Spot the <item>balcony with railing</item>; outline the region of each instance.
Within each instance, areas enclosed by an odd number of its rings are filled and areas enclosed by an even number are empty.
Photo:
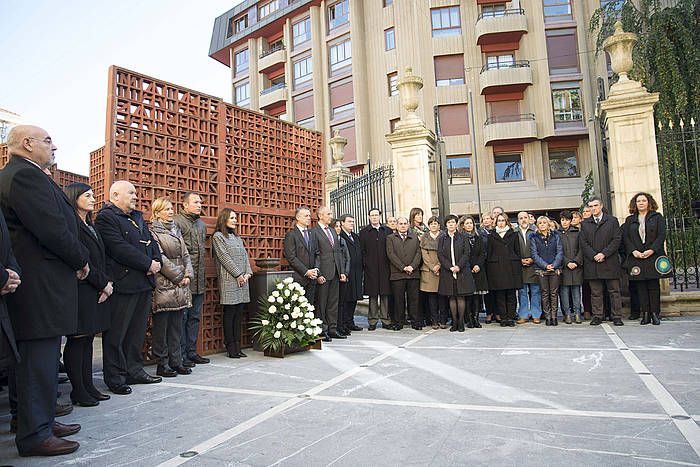
[[[530,62],[526,60],[512,61],[504,63],[488,63],[482,67],[479,78],[480,86],[480,91],[482,95],[498,93],[515,92],[522,92],[529,86],[533,84],[533,76]]]
[[[281,82],[272,85],[262,90],[260,93],[259,105],[260,109],[264,109],[286,101],[287,99],[287,88],[285,82]]]
[[[512,141],[525,142],[532,141],[537,139],[537,126],[534,114],[530,113],[524,114],[496,116],[489,117],[484,124],[484,145],[490,145],[497,141]]]
[[[258,68],[261,73],[268,73],[276,71],[284,67],[287,58],[286,49],[283,44],[275,44],[260,54],[258,64]]]
[[[518,43],[523,34],[528,32],[527,20],[524,9],[509,9],[485,13],[481,13],[478,17],[476,24],[475,31],[478,45],[483,45],[499,43]]]

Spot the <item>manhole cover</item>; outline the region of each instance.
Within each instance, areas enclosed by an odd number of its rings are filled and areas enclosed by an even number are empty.
[[[180,457],[186,458],[190,458],[195,456],[199,454],[198,453],[197,451],[187,451],[180,454]]]
[[[690,418],[689,416],[683,415],[675,415],[670,417],[673,419],[676,420],[689,420]]]

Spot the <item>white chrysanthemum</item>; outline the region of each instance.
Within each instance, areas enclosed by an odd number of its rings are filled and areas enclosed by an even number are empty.
[[[281,303],[279,304],[283,303],[283,298],[281,297],[277,297],[276,301],[278,302],[276,303]]]
[[[284,305],[284,309],[286,310],[290,310],[291,309],[291,305],[287,303],[287,304]]]
[[[273,305],[268,308],[269,313],[270,313],[274,314],[277,310],[276,306]]]
[[[304,331],[305,330],[305,326],[301,324],[300,325],[299,323],[298,328],[300,331]]]
[[[284,289],[284,296],[286,297],[290,297],[291,293],[287,288],[285,291]]]
[[[310,323],[311,320],[308,318],[306,318],[302,321],[306,324]]]
[[[294,282],[294,281],[292,277],[288,277],[283,280],[283,282],[286,284],[290,284]]]
[[[284,284],[282,283],[278,283],[276,287],[279,291],[280,290],[284,288]]]
[[[289,316],[288,314],[284,314],[282,318],[282,319],[286,321],[287,320],[289,320]]]
[[[297,306],[293,308],[293,311],[296,313],[300,313],[301,311],[299,307]]]
[[[319,329],[318,327],[314,329],[313,333],[316,335],[322,334],[321,333],[322,331],[320,327]]]
[[[271,295],[276,298],[280,296],[280,295],[279,291],[275,290],[274,290]]]
[[[293,295],[292,295],[291,299],[294,303],[295,302],[299,300],[299,295],[295,294]]]
[[[297,328],[297,324],[296,321],[292,321],[290,325],[290,326],[292,329],[296,329]]]
[[[314,311],[315,309],[316,308],[312,305],[310,305],[306,308],[310,311]]]
[[[305,296],[301,296],[299,299],[299,302],[303,304],[303,303],[307,303],[308,301],[308,300]]]
[[[263,326],[267,326],[270,323],[269,320],[267,320],[263,319],[262,321],[261,319],[261,323]]]
[[[271,296],[268,298],[268,302],[273,303],[275,302],[275,297]]]
[[[306,332],[308,335],[312,335],[314,334],[314,330],[311,328],[306,328]]]
[[[283,328],[283,324],[280,322],[279,321],[276,325],[276,328],[279,329]]]
[[[280,331],[276,331],[273,335],[274,338],[280,338],[281,334],[281,332]]]

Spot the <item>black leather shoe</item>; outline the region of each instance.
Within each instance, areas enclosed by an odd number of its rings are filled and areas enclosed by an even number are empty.
[[[332,332],[328,333],[328,336],[333,339],[346,339],[347,337],[338,333],[339,332]]]
[[[496,321],[501,324],[499,325],[502,327],[507,327],[508,325],[506,321]]]
[[[376,324],[372,325],[369,325],[368,327],[368,331],[375,331],[377,329]]]
[[[90,390],[88,390],[89,394],[94,398],[99,401],[102,401],[109,400],[111,397],[108,395],[100,392],[95,389],[94,391]]]
[[[508,320],[507,322],[507,326],[510,327],[515,327],[515,321],[513,320]]]
[[[545,321],[545,326],[552,326],[552,321],[548,318],[546,318]]]
[[[342,336],[346,336],[346,337],[350,335],[350,332],[347,330],[343,328],[338,328],[336,332],[340,335]]]
[[[59,402],[57,402],[55,408],[55,416],[58,417],[64,416],[69,414],[73,411],[73,407],[72,404],[66,404]]]
[[[602,319],[599,317],[595,317],[595,316],[591,318],[590,325],[595,326],[602,324]]]
[[[157,368],[156,374],[160,376],[169,378],[172,377],[176,377],[178,373],[172,368],[168,366],[163,366],[159,365]]]
[[[132,388],[125,384],[119,386],[111,387],[109,388],[112,393],[119,395],[127,395],[132,393]]]
[[[227,352],[228,359],[229,358],[233,358],[237,359],[241,357],[236,353]]]
[[[239,357],[243,357],[243,358],[247,357],[247,355],[241,351],[239,351],[238,354]]]
[[[189,360],[183,360],[182,365],[184,367],[189,368],[193,368],[197,365],[195,363]]]
[[[69,454],[76,451],[80,446],[78,442],[62,439],[54,436],[50,436],[33,449],[20,451],[19,452],[20,457],[42,456],[53,456]]]
[[[350,327],[350,331],[363,331],[363,328],[356,325],[354,325]]]
[[[413,324],[412,329],[421,331],[423,328],[422,326],[414,325]]]
[[[613,321],[613,325],[616,326],[623,326],[624,324],[624,323],[621,318],[614,318]]]
[[[326,333],[322,333],[321,335],[322,337],[322,341],[325,342],[332,342],[332,338]]]
[[[58,376],[58,384],[63,384],[68,382],[69,380],[70,379],[66,376]]]
[[[127,377],[127,384],[147,384],[160,383],[162,380],[162,378],[158,376],[152,376],[144,372],[134,377]]]
[[[99,401],[95,399],[91,398],[79,399],[75,399],[71,398],[71,401],[74,405],[82,407],[94,407],[99,405]]]
[[[183,366],[179,366],[181,367],[176,367],[172,368],[172,370],[181,375],[188,375],[192,373],[192,370]]]
[[[78,424],[63,424],[59,422],[54,421],[52,428],[52,432],[55,437],[61,438],[73,435],[79,432],[82,426]]]
[[[660,325],[660,316],[658,312],[652,312],[651,315],[651,319],[652,325]]]
[[[393,329],[395,331],[401,331],[403,329],[403,325],[397,324],[396,324],[390,329]]]
[[[197,354],[188,357],[189,360],[196,364],[206,364],[210,363],[210,359],[208,358],[203,357]]]

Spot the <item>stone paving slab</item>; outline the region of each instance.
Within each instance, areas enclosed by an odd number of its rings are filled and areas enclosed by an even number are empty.
[[[95,408],[77,408],[60,422],[82,424],[83,430],[72,438],[81,442],[81,449],[68,457],[18,459],[12,436],[7,433],[9,417],[6,393],[0,393],[0,465],[36,466],[73,465],[140,465],[341,466],[485,465],[500,466],[700,465],[700,438],[697,423],[673,421],[665,410],[669,403],[664,392],[687,413],[700,419],[700,331],[700,320],[686,317],[651,327],[629,322],[623,327],[560,326],[554,329],[530,324],[509,329],[492,326],[455,334],[446,330],[357,332],[349,339],[330,342],[323,349],[274,360],[250,349],[249,358],[237,360],[215,354],[210,365],[198,365],[191,375],[169,379],[163,384],[135,386],[132,396],[115,396]],[[651,378],[662,385],[653,392],[643,381]],[[101,365],[96,351],[95,378],[99,387]],[[647,368],[650,375],[640,375],[637,360]],[[65,400],[71,387],[67,384],[60,386]],[[180,457],[187,451],[196,451],[194,457]]]

